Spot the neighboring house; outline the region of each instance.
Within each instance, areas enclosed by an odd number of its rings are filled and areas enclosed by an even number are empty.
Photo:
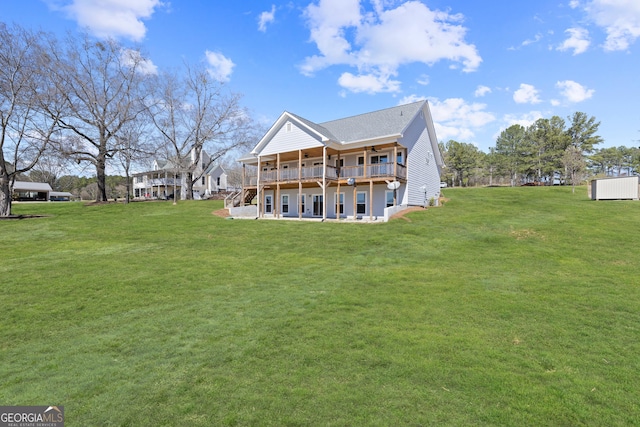
[[[16,201],[49,201],[50,193],[53,191],[51,187],[48,183],[18,181],[14,181],[12,199]]]
[[[133,193],[134,199],[172,199],[177,192],[179,199],[186,199],[186,181],[188,171],[192,170],[193,177],[198,178],[193,185],[193,198],[198,199],[220,191],[227,191],[227,175],[221,166],[212,164],[210,156],[202,149],[199,162],[193,167],[196,159],[195,152],[191,152],[190,158],[182,164],[174,159],[164,160],[154,160],[152,170],[133,174]],[[207,168],[203,172],[203,165]]]
[[[211,165],[205,173],[206,178],[206,186],[205,193],[225,192],[228,190],[227,173],[221,165]]]
[[[411,206],[424,206],[437,203],[440,192],[440,174],[443,164],[427,100],[318,124],[288,112],[284,112],[251,152],[239,160],[243,165],[243,189],[232,209],[232,215],[280,218],[284,217],[303,218],[387,219],[394,213]]]

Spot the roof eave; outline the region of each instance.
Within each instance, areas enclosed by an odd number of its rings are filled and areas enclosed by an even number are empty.
[[[401,132],[396,134],[387,135],[374,138],[368,138],[354,141],[344,142],[341,143],[341,148],[358,148],[373,145],[377,145],[391,143],[396,142],[404,136]]]

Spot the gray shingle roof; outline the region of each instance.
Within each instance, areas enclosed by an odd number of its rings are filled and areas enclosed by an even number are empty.
[[[48,183],[32,182],[18,181],[14,181],[13,191],[33,191],[48,192],[53,191],[51,187]]]
[[[425,101],[420,101],[350,117],[322,123],[316,126],[323,128],[331,134],[335,135],[333,139],[344,143],[390,135],[400,134],[404,131],[409,123],[415,116],[422,106]]]
[[[327,138],[333,140],[337,141],[338,140],[329,130],[322,126],[317,124],[297,115],[292,113],[287,113],[289,114],[302,122],[306,125]]]

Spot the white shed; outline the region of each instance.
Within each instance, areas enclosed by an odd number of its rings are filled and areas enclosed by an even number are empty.
[[[615,177],[595,179],[590,182],[590,193],[592,200],[621,200],[626,199],[639,200],[640,180],[639,176],[625,176],[623,177]]]

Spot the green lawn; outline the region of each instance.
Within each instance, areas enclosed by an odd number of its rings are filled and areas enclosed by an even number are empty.
[[[637,424],[640,402],[640,201],[588,201],[585,188],[517,188],[445,189],[446,206],[417,212],[385,224],[228,220],[211,214],[222,202],[137,203],[88,206],[77,203],[14,204],[15,214],[48,214],[45,218],[0,221],[0,405],[64,405],[68,426],[425,426],[429,425],[622,426]]]

